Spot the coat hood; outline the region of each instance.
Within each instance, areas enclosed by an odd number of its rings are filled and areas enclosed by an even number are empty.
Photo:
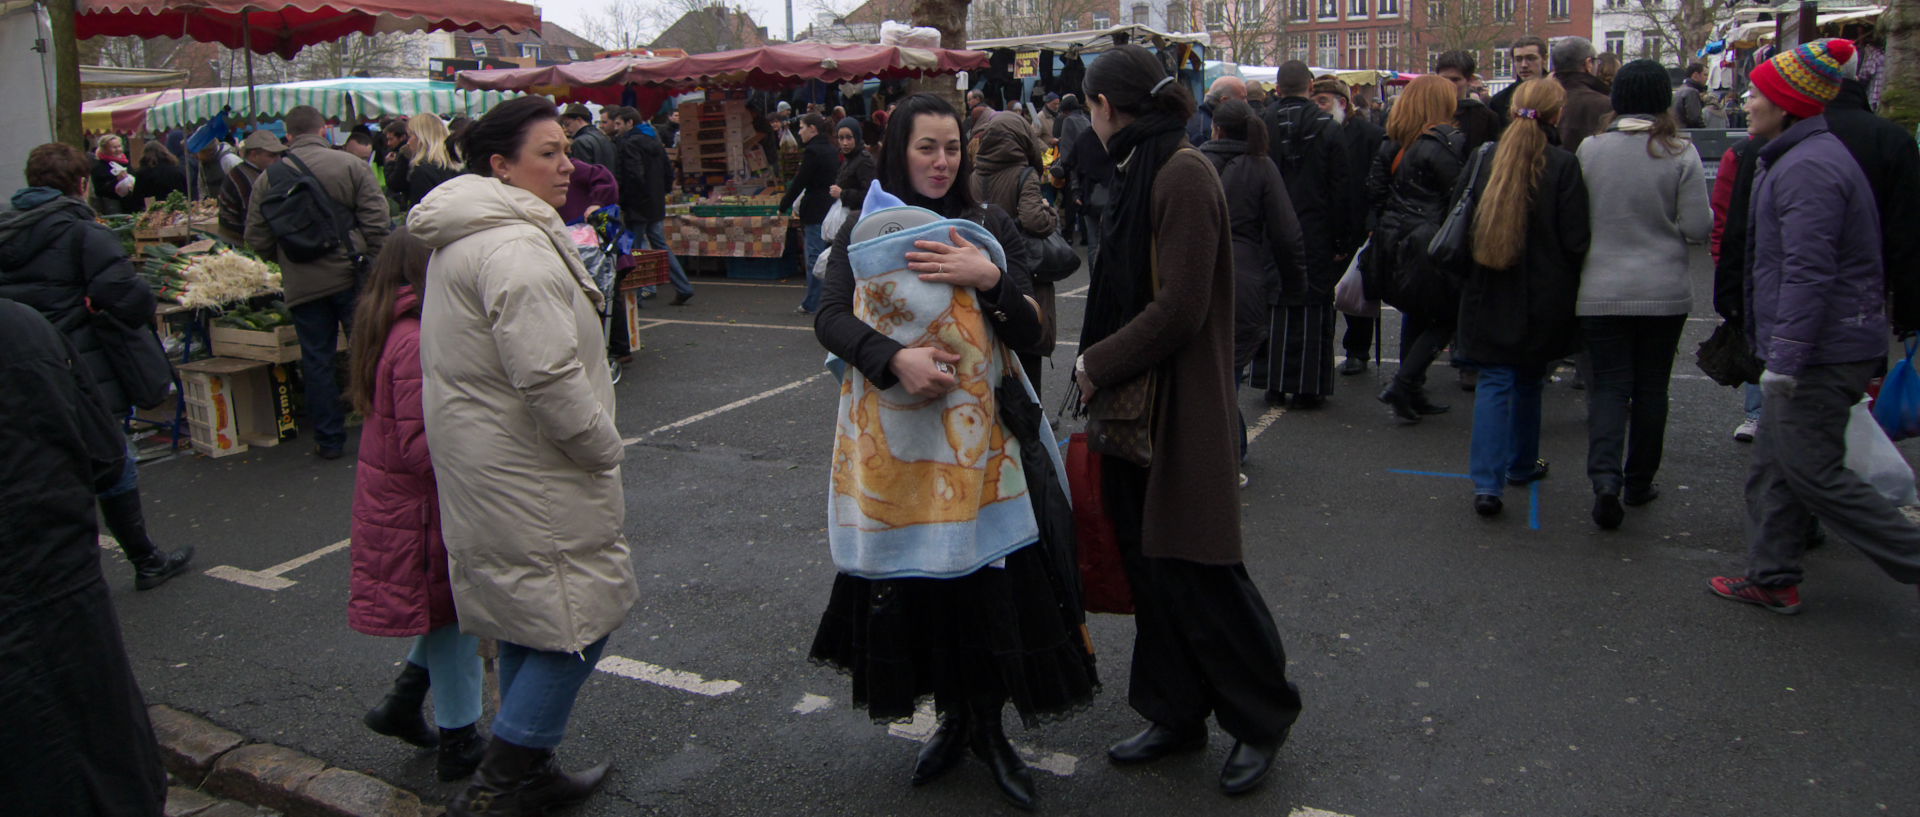
[[[979,152],[975,158],[976,167],[983,172],[993,172],[1024,165],[1037,165],[1043,153],[1031,128],[1018,113],[1000,112],[991,116],[981,131]]]
[[[0,265],[10,269],[20,267],[40,252],[53,239],[66,234],[65,230],[44,230],[44,224],[50,219],[57,221],[92,220],[93,212],[85,202],[64,195],[54,188],[26,187],[16,192],[10,201],[13,208],[0,213]]]
[[[596,306],[602,303],[603,297],[582,262],[557,212],[550,204],[527,191],[504,184],[494,178],[475,175],[462,175],[441,184],[408,213],[407,230],[427,246],[437,250],[469,236],[499,228],[525,226],[542,232]]]
[[[402,285],[396,290],[392,316],[395,321],[409,316],[418,317],[420,311],[421,297],[410,285]]]

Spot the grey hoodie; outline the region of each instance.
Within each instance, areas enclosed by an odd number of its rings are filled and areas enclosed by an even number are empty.
[[[1622,116],[1604,132],[1583,141],[1577,153],[1588,190],[1591,235],[1597,240],[1585,259],[1576,308],[1578,316],[1661,316],[1686,314],[1691,308],[1691,284],[1688,272],[1688,244],[1704,243],[1710,233],[1713,217],[1701,160],[1691,142],[1678,152],[1655,157],[1648,152],[1652,120],[1637,116]]]

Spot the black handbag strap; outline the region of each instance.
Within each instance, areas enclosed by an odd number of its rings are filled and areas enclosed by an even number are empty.
[[[1496,142],[1487,142],[1478,147],[1469,165],[1469,177],[1463,192],[1464,196],[1474,196],[1478,184],[1480,173],[1488,157],[1496,146]]]

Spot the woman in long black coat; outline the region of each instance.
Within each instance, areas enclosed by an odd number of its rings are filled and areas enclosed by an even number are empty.
[[[71,344],[35,309],[0,298],[0,347],[8,351],[0,369],[0,487],[0,552],[10,565],[0,575],[0,739],[8,755],[0,765],[0,792],[7,792],[7,814],[159,816],[166,798],[166,780],[141,693],[126,656],[119,627],[101,569],[94,508],[96,492],[112,485],[121,476],[125,454],[122,436],[94,393],[91,379]]]
[[[1263,124],[1244,101],[1228,100],[1214,110],[1211,138],[1199,148],[1219,173],[1232,225],[1235,278],[1235,373],[1242,380],[1258,349],[1268,340],[1270,309],[1277,295],[1302,293],[1306,287],[1307,265],[1300,224],[1278,167],[1267,157],[1268,141]],[[1245,422],[1242,415],[1240,452],[1243,461],[1247,451]]]

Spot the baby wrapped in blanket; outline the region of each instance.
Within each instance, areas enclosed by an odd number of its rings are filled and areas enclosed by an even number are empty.
[[[950,578],[972,573],[1037,540],[1038,530],[1017,443],[999,420],[996,390],[1006,375],[1018,378],[1031,399],[1033,392],[1012,352],[995,337],[974,289],[922,281],[904,257],[922,240],[947,242],[953,229],[1006,269],[1005,251],[989,231],[972,221],[942,218],[931,211],[906,205],[873,183],[847,249],[854,279],[853,312],[862,322],[906,347],[932,346],[958,355],[955,389],[938,398],[918,398],[899,385],[880,390],[857,370],[835,359],[828,362],[842,377],[833,456],[828,535],[836,568],[868,580],[913,577]],[[1058,459],[1050,429],[1040,423],[1047,450]]]

